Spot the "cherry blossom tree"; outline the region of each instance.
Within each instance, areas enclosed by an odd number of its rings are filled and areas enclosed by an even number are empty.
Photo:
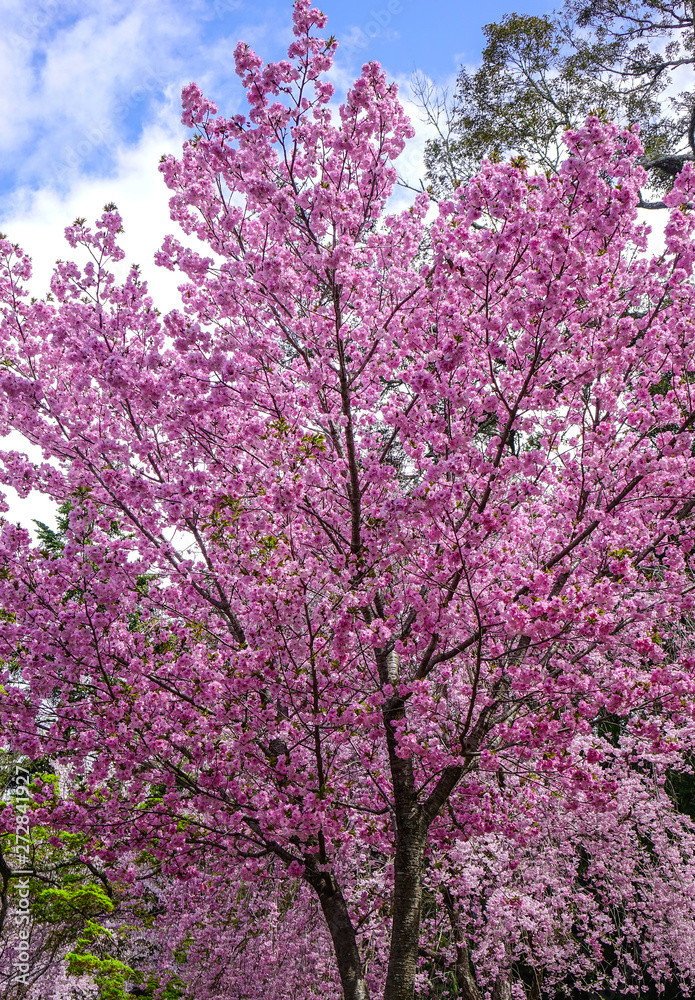
[[[33,821],[81,836],[83,858],[118,871],[121,885],[136,884],[145,857],[171,885],[199,882],[221,896],[248,882],[268,901],[290,891],[320,910],[345,999],[412,1000],[437,935],[423,905],[435,892],[443,899],[462,978],[468,976],[461,920],[490,922],[490,949],[478,934],[479,962],[498,997],[511,995],[511,962],[536,960],[558,979],[558,911],[535,943],[499,914],[509,903],[469,875],[490,844],[526,844],[524,866],[510,845],[501,880],[521,869],[537,912],[530,831],[561,807],[575,845],[575,866],[555,847],[551,891],[579,908],[573,925],[588,947],[563,952],[574,973],[608,962],[608,927],[578,902],[584,869],[619,854],[621,819],[635,814],[632,875],[620,888],[609,880],[600,904],[642,908],[617,934],[637,947],[649,925],[642,827],[664,815],[686,847],[655,848],[659,872],[687,870],[689,826],[668,813],[662,788],[667,769],[686,767],[693,729],[691,514],[695,507],[692,168],[687,163],[670,193],[664,252],[650,257],[637,215],[639,136],[592,118],[565,138],[569,155],[555,177],[532,175],[519,166],[490,163],[426,225],[427,199],[388,216],[396,159],[413,130],[379,66],[368,63],[336,113],[327,77],[336,43],[316,37],[326,18],[298,0],[288,60],[266,65],[243,43],[234,56],[249,102],[248,114],[225,119],[193,83],[183,91],[183,121],[194,131],[180,158],[164,157],[161,167],[185,241],[166,238],[157,263],[182,273],[181,308],[161,317],[136,269],[117,283],[119,213],[109,205],[93,230],[79,219],[65,234],[87,263],[58,262],[47,299],[28,298],[29,261],[20,249],[2,240],[1,429],[15,428],[44,450],[43,464],[6,450],[1,456],[1,478],[21,494],[39,488],[62,506],[65,531],[34,542],[26,531],[6,522],[0,535],[1,677],[0,720],[12,752],[55,760],[63,778],[35,787]],[[649,968],[664,976],[679,944],[665,932],[654,936]],[[624,789],[649,775],[661,808],[625,804]],[[604,848],[579,848],[595,831]]]

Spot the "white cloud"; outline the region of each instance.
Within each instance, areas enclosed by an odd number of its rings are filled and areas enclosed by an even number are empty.
[[[102,213],[104,203],[116,202],[124,221],[125,231],[119,239],[127,255],[122,267],[137,262],[159,308],[165,311],[176,305],[179,299],[176,287],[180,280],[171,272],[154,265],[153,257],[165,234],[175,228],[169,219],[168,202],[170,194],[157,168],[159,157],[164,152],[176,152],[180,147],[184,129],[173,122],[164,122],[147,130],[136,147],[119,149],[114,176],[107,178],[77,177],[68,192],[61,193],[45,188],[37,192],[23,191],[13,216],[4,218],[2,226],[12,241],[20,244],[33,258],[34,266],[31,288],[33,295],[42,296],[47,292],[55,259],[72,257],[75,253],[64,240],[63,229],[79,215],[91,221]],[[2,516],[14,523],[20,523],[35,534],[33,519],[55,526],[57,507],[51,500],[34,491],[25,499],[19,498],[13,489],[2,487],[10,510]],[[42,461],[41,450],[15,432],[1,441],[0,447],[24,452],[34,461]]]
[[[46,187],[36,192],[25,190],[18,193],[16,210],[2,221],[3,229],[11,240],[19,243],[34,260],[33,294],[42,295],[47,291],[54,263],[73,254],[63,236],[64,228],[78,216],[86,217],[90,223],[102,212],[105,202],[115,202],[123,218],[125,231],[120,240],[125,251],[127,263],[139,263],[155,297],[163,296],[170,301],[175,294],[176,279],[171,273],[154,265],[153,257],[165,234],[175,228],[169,219],[168,202],[170,195],[158,170],[159,159],[162,154],[179,151],[185,130],[174,121],[165,121],[147,129],[135,147],[121,147],[117,154],[114,174],[109,177],[78,177],[67,192],[59,192]]]
[[[17,13],[8,24],[2,40],[2,72],[15,100],[4,104],[4,113],[0,118],[0,139],[5,167],[20,169],[22,181],[68,182],[77,168],[100,151],[117,146],[124,118],[150,103],[164,89],[166,80],[179,80],[172,54],[176,42],[185,37],[188,26],[175,5],[159,0],[106,4],[87,2],[49,7],[44,4],[46,27],[33,29],[32,22]]]
[[[396,163],[399,175],[409,188],[399,188],[392,196],[389,203],[389,211],[396,211],[404,208],[411,204],[415,195],[411,188],[420,189],[421,183],[425,184],[426,173],[424,159],[425,149],[427,141],[435,138],[437,134],[435,126],[429,121],[424,120],[423,110],[415,100],[412,87],[412,77],[397,77],[396,81],[399,89],[399,97],[415,131],[415,137],[408,142],[403,153]],[[452,89],[455,82],[454,75],[436,86],[440,89]],[[434,82],[427,80],[434,86]]]

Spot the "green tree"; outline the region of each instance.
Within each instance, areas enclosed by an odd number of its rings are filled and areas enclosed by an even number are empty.
[[[460,72],[452,101],[434,91],[422,77],[415,80],[416,97],[438,135],[427,144],[426,161],[429,182],[435,194],[443,194],[466,182],[484,158],[521,157],[547,171],[556,170],[562,155],[562,134],[581,124],[591,112],[625,125],[639,124],[645,151],[643,164],[649,171],[651,189],[665,191],[684,163],[695,156],[695,100],[691,89],[678,93],[678,81],[695,63],[695,4],[660,0],[633,3],[622,0],[568,0],[559,14],[541,17],[512,13],[484,28],[486,43],[478,70]],[[661,207],[661,201],[643,199],[644,207]]]

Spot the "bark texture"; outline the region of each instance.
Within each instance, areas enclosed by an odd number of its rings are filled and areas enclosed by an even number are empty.
[[[342,988],[345,1000],[369,1000],[369,994],[355,932],[345,899],[339,886],[333,876],[328,873],[323,872],[308,878],[316,890],[333,943]]]
[[[418,809],[414,811],[399,831],[394,866],[394,890],[391,946],[384,1000],[412,1000],[414,995],[415,977],[417,968],[422,896],[422,880],[424,851],[426,832]]]

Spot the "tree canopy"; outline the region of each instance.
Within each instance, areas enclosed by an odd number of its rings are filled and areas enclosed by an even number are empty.
[[[30,804],[8,778],[0,812],[2,899],[27,880],[34,924],[24,936],[21,911],[2,903],[4,973],[11,997],[120,1000],[129,995],[204,1000],[291,998],[539,997],[572,988],[590,992],[692,984],[695,974],[695,832],[688,812],[676,809],[679,776],[692,770],[694,707],[695,311],[695,168],[687,162],[664,199],[669,213],[663,253],[651,255],[637,209],[646,176],[637,132],[592,116],[564,137],[565,157],[549,175],[490,161],[425,223],[430,204],[423,193],[407,211],[386,215],[398,158],[413,130],[380,66],[367,64],[337,112],[331,111],[334,40],[319,37],[325,16],[297,0],[288,60],[266,64],[244,43],[234,51],[249,110],[226,118],[194,83],[183,90],[183,123],[192,130],[180,157],[165,156],[160,167],[183,238],[166,237],[157,263],[182,275],[180,307],[162,316],[136,267],[116,281],[122,218],[110,204],[93,227],[79,218],[65,233],[77,261],[59,261],[46,298],[29,297],[30,261],[9,239],[0,240],[0,431],[16,428],[43,451],[42,463],[10,449],[0,453],[0,479],[23,495],[38,488],[61,506],[58,528],[41,527],[38,539],[8,521],[0,525],[0,724],[6,759],[30,772]],[[40,980],[26,981],[26,950],[46,964]],[[12,858],[27,827],[29,876]]]
[[[437,124],[439,135],[427,145],[427,164],[430,180],[436,192],[443,193],[468,180],[485,157],[521,156],[543,170],[556,170],[563,159],[562,136],[565,130],[581,126],[588,114],[596,114],[624,125],[639,124],[644,151],[642,162],[649,170],[649,186],[666,191],[676,174],[695,152],[695,94],[682,75],[695,64],[695,26],[692,3],[657,0],[629,4],[618,0],[569,0],[557,15],[535,16],[512,13],[484,28],[486,43],[478,69],[461,69],[452,102],[439,99],[423,78],[417,81],[416,91],[430,119]]]

